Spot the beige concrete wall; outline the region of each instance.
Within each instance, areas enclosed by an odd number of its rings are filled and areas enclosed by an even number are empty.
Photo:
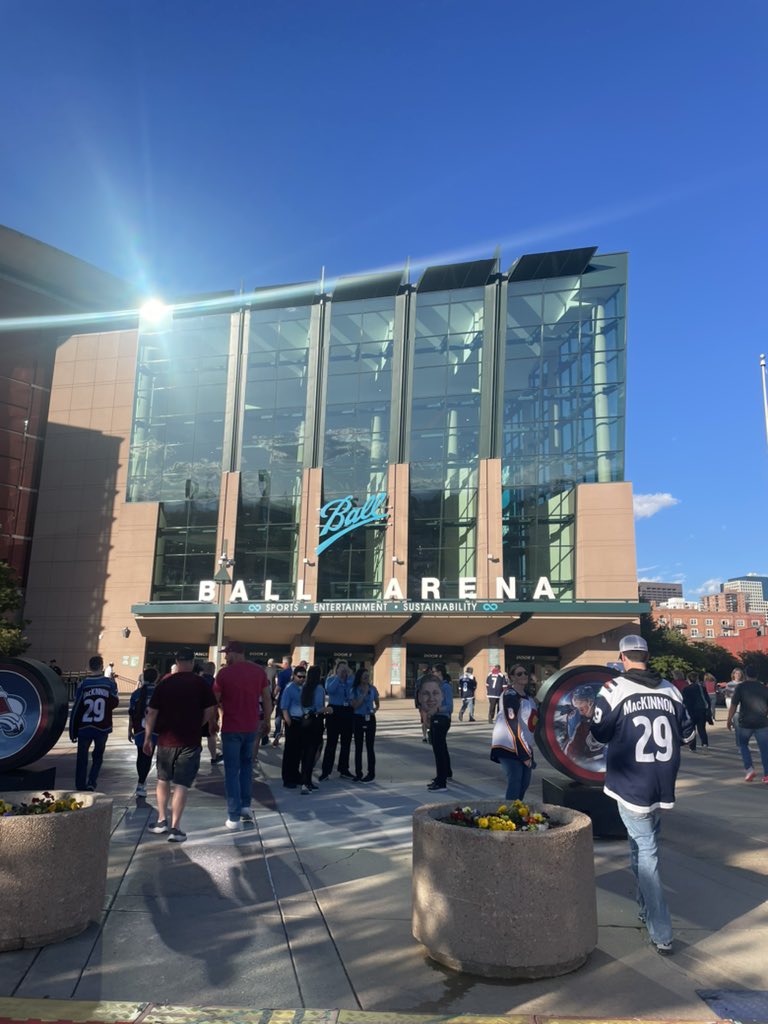
[[[114,664],[128,689],[140,672],[145,644],[130,613],[131,604],[149,600],[158,509],[156,503],[124,504],[132,413],[137,336],[135,330],[72,337],[59,347],[56,359],[25,610],[31,646],[28,653],[45,661],[54,656],[65,672],[81,670],[96,651]],[[123,665],[123,659],[138,658],[138,666]],[[124,628],[132,630],[129,639],[121,636]]]
[[[502,527],[500,511],[502,506],[501,479],[501,459],[490,459],[480,461],[479,472],[476,556],[477,597],[483,599],[494,599],[496,592],[496,578],[503,574]]]
[[[407,596],[408,552],[409,478],[409,466],[405,464],[389,464],[388,471],[389,526],[385,538],[384,563],[383,575],[385,588],[391,578],[395,578],[403,595]]]
[[[639,632],[640,627],[639,618],[631,624],[624,624],[611,630],[607,630],[594,635],[585,637],[573,643],[565,645],[560,649],[561,669],[581,664],[604,665],[609,661],[618,661],[618,642],[623,636]]]
[[[316,601],[318,596],[318,571],[316,549],[319,542],[319,511],[322,501],[322,468],[303,470],[302,489],[302,499],[300,515],[297,562],[297,582],[303,584],[303,592]]]
[[[576,568],[575,599],[606,600],[637,600],[637,576],[634,523],[632,504],[632,489],[630,483],[580,484],[576,489]]]

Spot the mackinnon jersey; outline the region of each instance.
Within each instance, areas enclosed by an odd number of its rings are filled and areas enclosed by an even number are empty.
[[[606,683],[597,694],[591,731],[594,738],[607,746],[604,792],[637,813],[673,807],[675,799],[675,783],[680,763],[680,743],[688,740],[693,730],[679,691],[667,681],[648,671],[631,671]]]

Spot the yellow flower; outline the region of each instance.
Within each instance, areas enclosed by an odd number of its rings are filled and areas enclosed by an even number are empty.
[[[482,829],[489,829],[489,819],[486,817],[480,817],[477,821],[478,827]]]
[[[507,812],[508,808],[506,804],[502,804],[498,809],[498,814],[503,814]]]

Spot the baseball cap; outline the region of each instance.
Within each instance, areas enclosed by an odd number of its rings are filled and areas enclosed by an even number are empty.
[[[233,653],[244,654],[244,646],[242,643],[235,641],[229,641],[223,649],[222,649],[224,653]]]
[[[645,639],[638,635],[628,635],[621,638],[619,645],[619,652],[624,653],[630,651],[641,651],[648,652],[648,645]]]
[[[175,655],[176,662],[187,661],[194,661],[195,657],[194,650],[190,647],[185,647],[178,649]]]

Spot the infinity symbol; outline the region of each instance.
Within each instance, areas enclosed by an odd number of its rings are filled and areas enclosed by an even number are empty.
[[[484,603],[481,610],[490,612],[498,610],[498,605],[495,603]]]
[[[249,612],[261,612],[262,608],[261,604],[249,604],[248,609]]]

